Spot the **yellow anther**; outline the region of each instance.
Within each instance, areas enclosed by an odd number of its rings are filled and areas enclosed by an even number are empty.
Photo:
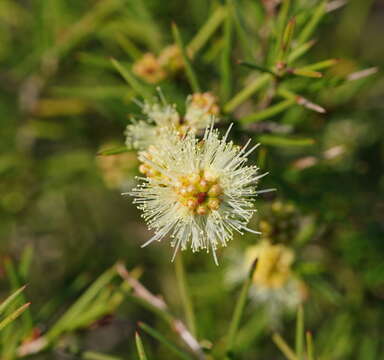
[[[194,210],[195,210],[198,205],[198,202],[196,198],[191,198],[187,200],[186,205],[189,209]]]
[[[208,210],[209,211],[207,206],[205,205],[199,205],[196,210],[197,214],[200,215],[204,215],[208,214]]]
[[[160,175],[160,173],[156,170],[152,168],[149,168],[147,174],[148,177],[155,177]]]
[[[189,178],[189,182],[192,184],[197,184],[200,180],[200,176],[197,174],[191,174]]]
[[[146,174],[148,170],[147,166],[145,164],[141,164],[139,167],[139,172],[143,174]]]
[[[220,206],[220,203],[219,199],[215,198],[210,198],[207,205],[209,209],[214,210],[218,210]]]
[[[204,179],[210,182],[214,182],[218,179],[217,178],[216,174],[209,170],[205,170],[204,173]]]
[[[200,191],[204,192],[208,191],[209,187],[209,183],[205,179],[201,179],[199,183],[199,187]]]
[[[197,191],[196,190],[195,186],[191,185],[187,185],[189,186],[183,186],[179,191],[180,195],[184,196],[188,196],[193,194]]]
[[[222,189],[220,185],[219,184],[216,184],[212,185],[208,192],[208,196],[215,197],[216,197],[222,194]]]

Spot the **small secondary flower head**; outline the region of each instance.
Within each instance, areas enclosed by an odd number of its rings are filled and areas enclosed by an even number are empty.
[[[261,243],[255,246],[248,248],[246,252],[246,256],[251,262],[253,258],[258,258],[258,264],[253,279],[254,284],[265,288],[276,289],[282,288],[287,282],[292,274],[291,267],[294,260],[294,254],[292,250],[280,244],[273,245],[268,241],[262,241]]]
[[[272,326],[278,326],[280,321],[281,316],[284,310],[291,310],[296,309],[298,305],[304,301],[307,295],[307,289],[304,283],[293,274],[292,267],[294,260],[294,253],[292,249],[280,244],[273,244],[268,241],[262,241],[259,245],[249,248],[246,254],[249,260],[254,259],[255,254],[258,258],[258,264],[253,279],[253,285],[250,290],[250,295],[257,303],[264,304],[268,313]]]
[[[203,128],[207,126],[211,123],[213,117],[219,115],[219,107],[217,103],[217,98],[213,94],[209,92],[203,93],[195,93],[189,96],[187,100],[187,108],[184,121],[191,127],[194,128]]]
[[[307,298],[307,289],[303,281],[296,277],[292,269],[295,256],[292,249],[282,244],[272,244],[269,240],[264,240],[255,245],[246,248],[244,256],[237,254],[233,257],[233,264],[227,274],[228,283],[233,284],[243,281],[248,274],[250,266],[256,258],[258,259],[257,266],[253,276],[252,283],[249,294],[251,298],[255,303],[261,304],[265,307],[270,322],[273,327],[278,326],[283,312],[287,310],[293,310]]]
[[[246,226],[255,211],[253,199],[257,194],[256,188],[258,181],[262,176],[255,165],[246,165],[247,157],[257,146],[248,149],[250,141],[242,148],[227,141],[229,130],[224,137],[220,138],[219,133],[210,126],[200,141],[193,132],[189,131],[183,136],[172,130],[160,135],[158,141],[146,151],[139,154],[139,158],[143,165],[153,172],[150,176],[142,179],[143,183],[130,193],[135,197],[134,201],[143,212],[143,216],[149,227],[156,232],[143,246],[170,236],[175,255],[179,249],[185,250],[189,245],[194,252],[204,249],[213,253],[214,259],[217,265],[216,251],[219,246],[226,246],[235,231],[242,233],[246,231],[257,233]]]
[[[197,93],[188,97],[187,102],[186,113],[184,117],[179,114],[175,106],[167,103],[160,91],[161,102],[149,103],[147,102],[142,105],[142,111],[146,116],[146,120],[135,121],[127,126],[126,133],[126,146],[139,150],[146,150],[151,145],[155,145],[161,137],[162,133],[176,132],[182,137],[188,132],[196,132],[207,127],[208,125],[217,120],[216,115],[220,112],[215,97],[210,93]]]
[[[133,121],[133,123],[128,125],[125,132],[126,138],[126,145],[130,148],[141,150],[147,149],[150,145],[155,144],[161,136],[162,133],[167,132],[171,129],[175,129],[178,128],[180,121],[180,116],[176,109],[175,105],[171,105],[164,102],[162,104],[156,103],[152,104],[147,102],[142,105],[142,111],[146,116],[148,120]]]
[[[133,73],[143,79],[152,84],[157,83],[162,80],[166,77],[166,73],[161,65],[159,61],[154,54],[150,53],[146,53],[138,60],[134,63],[132,69]]]

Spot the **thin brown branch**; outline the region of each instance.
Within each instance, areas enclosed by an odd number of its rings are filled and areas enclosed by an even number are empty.
[[[171,327],[188,347],[196,356],[200,360],[204,360],[206,357],[198,341],[191,333],[183,322],[179,319],[173,316],[169,311],[167,305],[162,298],[153,294],[140,283],[137,279],[130,275],[124,264],[118,263],[116,267],[118,273],[131,287],[133,291],[133,296],[136,297],[143,302],[149,304],[151,308],[155,308],[159,312],[163,313],[165,318],[169,323]]]

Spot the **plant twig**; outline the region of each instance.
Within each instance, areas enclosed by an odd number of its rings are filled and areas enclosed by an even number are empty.
[[[199,343],[187,328],[183,322],[175,317],[169,312],[168,307],[164,301],[164,300],[154,295],[149,291],[136,279],[130,275],[123,263],[117,263],[116,268],[119,275],[132,287],[133,293],[133,297],[135,298],[144,306],[155,312],[164,319],[179,336],[188,347],[196,356],[200,360],[205,360],[205,355]]]

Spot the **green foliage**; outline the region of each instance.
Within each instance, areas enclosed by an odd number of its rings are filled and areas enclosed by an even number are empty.
[[[6,314],[4,318],[0,320],[0,331],[4,329],[6,326],[10,324],[15,320],[29,307],[30,303],[26,303],[17,309],[13,311],[9,314]],[[23,286],[23,287],[19,289],[12,294],[7,298],[0,304],[0,315],[3,315],[9,306],[10,307],[15,301],[16,303],[17,298],[20,294],[25,288],[25,286]]]
[[[0,359],[11,360],[21,357],[42,360],[63,357],[94,360],[151,359],[280,359],[282,355],[291,360],[338,359],[377,360],[383,352],[383,221],[383,77],[384,53],[381,45],[382,9],[378,1],[295,0],[271,1],[226,0],[222,1],[47,0],[21,2],[2,0],[0,7],[0,61],[2,68],[0,87],[1,130],[0,135],[0,288],[3,301],[0,305]],[[217,95],[220,108],[220,130],[234,122],[233,141],[242,146],[249,137],[261,144],[259,152],[248,159],[270,175],[262,180],[262,188],[277,188],[276,193],[259,193],[258,212],[250,226],[269,235],[269,241],[286,245],[296,253],[292,274],[303,283],[305,318],[300,307],[295,324],[294,309],[283,310],[276,319],[271,316],[269,302],[257,302],[251,277],[237,284],[228,280],[233,273],[239,275],[247,249],[263,239],[255,235],[238,236],[218,254],[220,264],[217,268],[206,254],[186,254],[173,271],[166,241],[141,250],[140,246],[149,236],[131,202],[119,194],[131,190],[138,166],[135,154],[124,147],[124,129],[132,117],[141,120],[140,105],[143,99],[153,100],[158,86],[167,101],[182,107],[191,92],[209,91]],[[181,51],[183,66],[156,83],[149,83],[135,72],[133,65],[149,52],[159,58],[166,47],[176,43]]]

